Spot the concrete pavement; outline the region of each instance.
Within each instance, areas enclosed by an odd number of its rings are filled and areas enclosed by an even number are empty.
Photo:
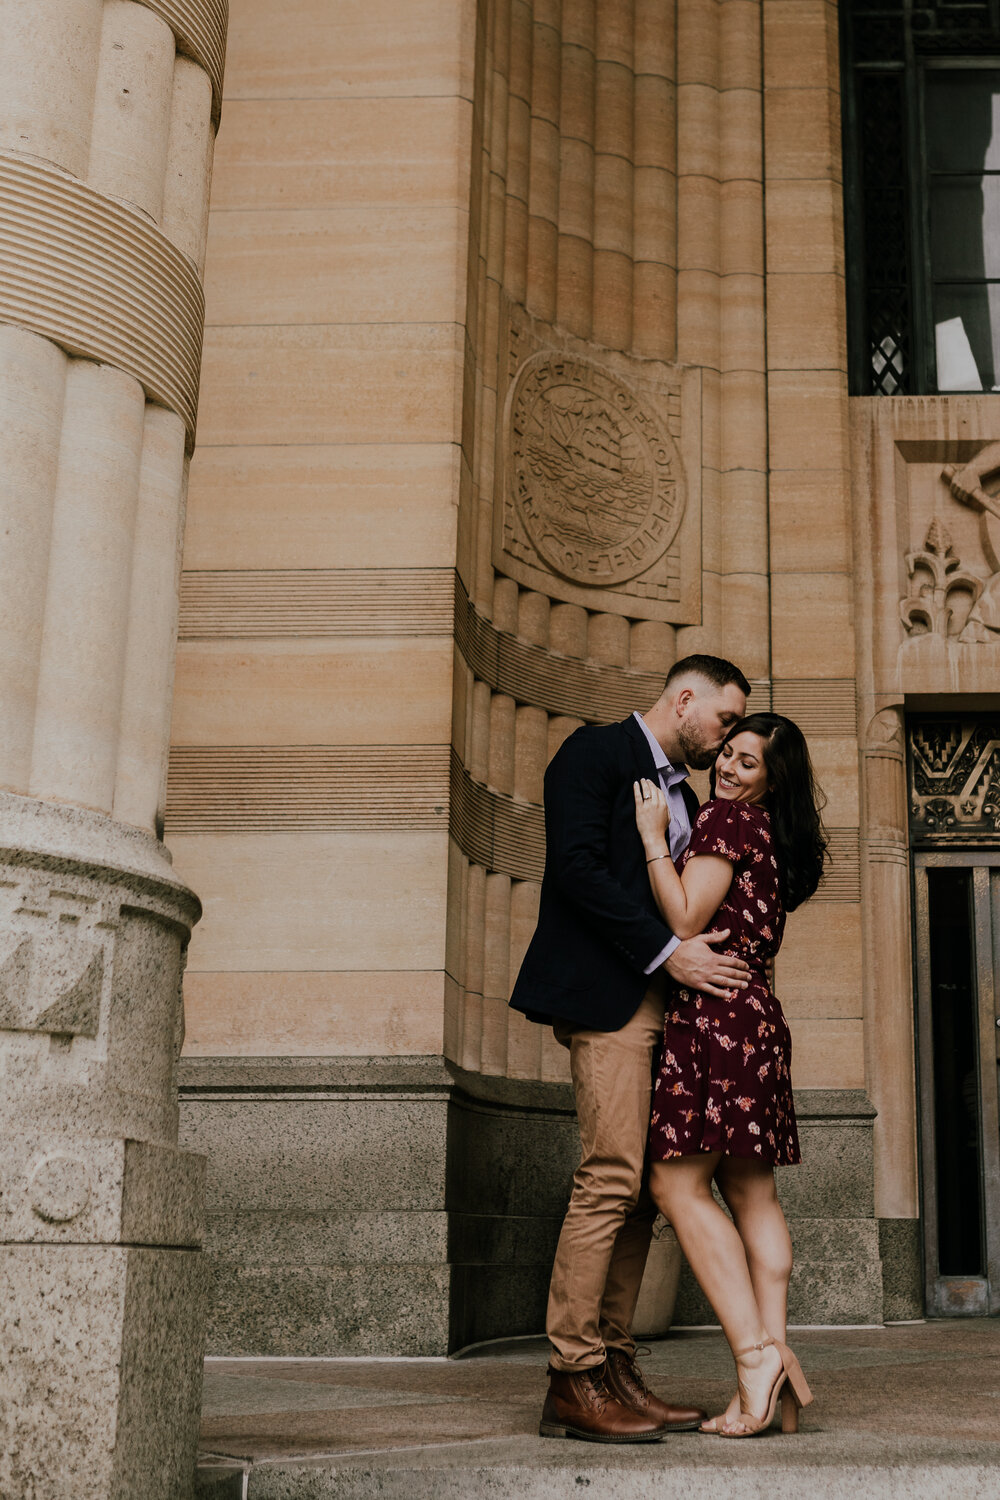
[[[474,1495],[554,1500],[585,1494],[593,1500],[717,1500],[857,1500],[878,1495],[918,1500],[998,1500],[1000,1491],[1000,1322],[975,1319],[862,1329],[802,1330],[790,1336],[815,1394],[798,1436],[769,1435],[740,1443],[685,1433],[651,1445],[619,1447],[538,1438],[537,1423],[545,1387],[546,1347],[541,1339],[486,1347],[465,1358],[403,1361],[331,1360],[209,1361],[206,1371],[200,1492],[213,1500],[369,1500],[453,1500]],[[681,1331],[653,1344],[643,1372],[657,1393],[720,1410],[732,1390],[732,1365],[720,1333]]]

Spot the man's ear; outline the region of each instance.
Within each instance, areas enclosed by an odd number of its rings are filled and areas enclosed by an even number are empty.
[[[679,691],[675,700],[675,706],[679,716],[683,716],[695,695],[693,689],[689,687],[685,687]]]

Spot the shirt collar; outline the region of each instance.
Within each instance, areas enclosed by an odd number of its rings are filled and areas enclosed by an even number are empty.
[[[653,756],[654,764],[658,772],[664,773],[664,781],[671,786],[687,778],[687,768],[683,763],[673,766],[659,742],[649,729],[641,715],[638,711],[634,711],[633,716],[641,729],[650,747]]]

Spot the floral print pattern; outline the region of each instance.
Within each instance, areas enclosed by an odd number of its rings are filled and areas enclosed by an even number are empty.
[[[678,868],[697,854],[721,855],[735,866],[729,891],[711,925],[731,932],[727,951],[742,958],[750,967],[750,985],[727,1001],[677,987],[668,996],[664,1027],[664,1044],[654,1092],[649,1151],[653,1160],[713,1151],[783,1165],[797,1164],[800,1156],[790,1077],[791,1039],[787,1023],[769,982],[767,966],[779,949],[785,921],[767,810],[760,806],[717,798],[703,806]]]

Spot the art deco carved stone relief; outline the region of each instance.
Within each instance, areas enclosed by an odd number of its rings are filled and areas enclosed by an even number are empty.
[[[967,541],[960,556],[957,552],[951,530],[937,514],[928,529],[923,549],[905,554],[910,587],[900,606],[900,616],[908,636],[935,635],[962,645],[1000,644],[1000,501],[985,488],[985,482],[1000,472],[1000,442],[987,443],[966,465],[945,464],[939,478],[948,488],[950,501],[942,497],[942,508],[955,514],[954,501],[979,515],[979,546],[970,549]]]
[[[677,367],[602,350],[540,325],[512,307],[508,325],[505,399],[502,412],[500,493],[497,497],[494,558],[497,567],[520,583],[566,601],[607,612],[680,623],[697,621],[700,605],[698,376]]]
[[[987,842],[994,847],[1000,830],[1000,717],[994,715],[970,718],[936,716],[911,721],[908,730],[908,770],[911,840],[923,844]]]

